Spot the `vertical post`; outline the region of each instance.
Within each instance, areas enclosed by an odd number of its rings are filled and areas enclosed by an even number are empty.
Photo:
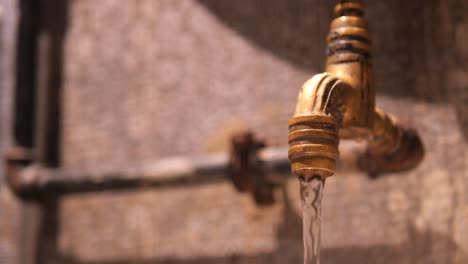
[[[35,118],[36,106],[36,88],[37,44],[39,28],[39,6],[38,1],[24,0],[18,1],[19,17],[16,52],[16,78],[14,110],[13,140],[16,148],[22,149],[21,153],[32,153],[35,146],[35,138],[36,122]],[[25,202],[22,209],[21,233],[20,260],[20,264],[34,264],[36,257],[36,250],[38,239],[38,229],[40,217],[40,208],[37,203]],[[29,164],[32,162],[32,156],[22,157],[27,159]]]
[[[19,19],[17,40],[15,105],[14,110],[14,127],[13,132],[15,147],[13,153],[22,155],[9,156],[8,160],[16,165],[24,166],[34,163],[49,167],[59,167],[60,118],[61,88],[62,88],[63,48],[64,38],[67,26],[68,7],[68,1],[56,0],[19,0]],[[25,264],[40,263],[46,261],[45,256],[52,251],[56,252],[56,231],[50,230],[50,218],[57,218],[58,197],[42,197],[38,205],[26,202],[23,210],[22,231],[22,256],[21,263]],[[11,174],[9,178],[13,182],[18,175]],[[58,228],[53,224],[53,229]],[[54,219],[54,223],[59,219]]]
[[[63,63],[64,41],[68,24],[68,0],[40,0],[40,29],[38,37],[37,99],[36,128],[35,138],[36,142],[36,162],[47,167],[58,167],[60,164],[60,150],[61,106],[63,75]],[[48,263],[50,259],[64,263],[69,261],[61,261],[61,255],[58,250],[59,202],[59,196],[51,194],[46,194],[41,200],[40,204],[42,211],[40,227],[36,249],[36,264]]]

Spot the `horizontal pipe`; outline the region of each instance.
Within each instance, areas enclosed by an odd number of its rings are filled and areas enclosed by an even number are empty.
[[[63,195],[104,191],[125,190],[158,187],[173,187],[189,185],[199,185],[220,182],[228,179],[229,167],[229,153],[219,153],[194,157],[179,157],[167,158],[141,166],[129,167],[112,171],[95,171],[48,168],[35,164],[16,170],[16,173],[10,175],[10,187],[22,197],[36,199],[48,195]],[[272,184],[281,184],[290,173],[290,162],[288,158],[288,149],[267,147],[259,151],[258,156],[263,168],[265,180]],[[340,147],[340,151],[343,158],[338,164],[338,170],[356,170],[356,144],[351,142],[343,142]]]
[[[110,170],[105,171],[95,170],[91,171],[83,170],[48,168],[35,164],[19,169],[15,173],[10,175],[10,185],[20,196],[31,197],[39,197],[43,195],[58,195],[101,191],[124,190],[151,187],[167,187],[185,185],[193,185],[217,182],[224,180],[229,168],[229,156],[227,152],[196,157],[177,157],[167,158],[144,165],[119,169],[114,171]],[[289,162],[287,158],[287,149],[274,149],[268,148],[259,152],[259,158],[264,163],[267,170],[273,170],[285,173],[289,171]]]

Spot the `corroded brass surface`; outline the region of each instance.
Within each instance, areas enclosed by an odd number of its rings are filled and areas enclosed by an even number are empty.
[[[363,17],[364,11],[363,5],[358,1],[340,1],[335,8],[335,18],[332,22],[328,39],[328,54],[326,72],[315,76],[305,83],[299,94],[295,113],[289,124],[290,129],[289,140],[289,157],[292,163],[292,171],[300,177],[310,177],[317,175],[328,177],[334,174],[336,161],[339,157],[338,146],[340,136],[346,139],[363,139],[368,141],[368,148],[366,152],[359,160],[359,166],[373,175],[384,172],[405,170],[415,167],[422,159],[424,153],[422,144],[415,130],[403,126],[375,106],[375,89],[373,77],[371,55],[371,43],[367,24]]]
[[[326,177],[333,175],[336,168],[336,161],[339,156],[338,147],[339,141],[338,126],[342,118],[342,101],[340,95],[344,89],[345,84],[337,78],[327,73],[323,73],[315,76],[304,84],[298,96],[298,102],[294,116],[289,123],[290,132],[289,137],[289,150],[288,155],[292,163],[292,169],[299,177],[306,177],[309,175],[319,175]]]
[[[328,55],[326,71],[348,84],[346,95],[342,94],[345,101],[346,109],[344,113],[343,126],[341,133],[342,137],[351,138],[356,136],[363,137],[368,136],[368,129],[372,127],[374,115],[373,110],[375,107],[375,91],[373,81],[370,42],[367,24],[363,18],[362,5],[354,2],[349,3],[338,4],[334,11],[337,16],[332,22],[328,39]],[[349,11],[354,9],[355,4],[359,6],[361,11],[357,14]]]

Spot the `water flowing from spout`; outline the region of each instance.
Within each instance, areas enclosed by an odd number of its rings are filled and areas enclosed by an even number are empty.
[[[303,213],[303,232],[304,254],[304,264],[320,264],[320,246],[321,224],[321,211],[323,192],[325,180],[318,176],[307,179],[300,178],[300,191]]]

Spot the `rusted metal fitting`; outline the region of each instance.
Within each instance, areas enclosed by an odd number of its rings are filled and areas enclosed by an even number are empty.
[[[265,142],[254,137],[253,133],[247,131],[236,134],[232,137],[230,154],[229,175],[234,185],[238,191],[252,193],[254,199],[258,205],[268,205],[274,202],[273,193],[273,185],[267,182],[265,173],[263,169],[263,165],[258,155],[258,151],[266,146]]]

